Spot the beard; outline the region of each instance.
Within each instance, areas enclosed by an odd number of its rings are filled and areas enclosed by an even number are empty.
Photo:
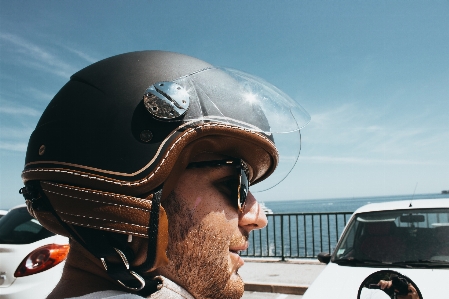
[[[170,225],[169,243],[167,253],[170,263],[164,267],[164,271],[188,291],[196,298],[232,299],[243,297],[244,284],[241,278],[230,265],[230,256],[229,247],[233,244],[241,244],[242,239],[247,240],[247,234],[232,238],[233,232],[223,212],[211,212],[201,219],[196,219],[194,213],[189,211],[183,204],[183,198],[172,191],[166,201],[167,205],[166,209]]]

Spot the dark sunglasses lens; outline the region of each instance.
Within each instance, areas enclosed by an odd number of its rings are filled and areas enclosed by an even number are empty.
[[[249,182],[246,174],[244,170],[242,169],[241,168],[240,181],[239,208],[243,209],[243,208],[245,204],[249,188]]]

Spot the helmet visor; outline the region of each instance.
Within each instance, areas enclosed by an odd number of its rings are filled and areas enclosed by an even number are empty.
[[[184,118],[184,122],[197,121],[212,121],[236,125],[250,130],[262,132],[268,135],[272,133],[286,133],[298,131],[310,121],[310,116],[300,105],[280,90],[264,80],[237,70],[222,68],[211,68],[178,79],[174,81],[186,89],[190,98],[190,107]]]
[[[300,129],[307,125],[310,120],[310,115],[299,104],[273,85],[259,78],[240,71],[226,68],[210,68],[179,78],[173,81],[184,88],[189,97],[189,107],[183,118],[183,123],[200,122],[217,122],[236,126],[253,131],[263,133],[275,142],[279,155],[279,164],[275,172],[268,178],[256,186],[252,186],[252,191],[260,191],[269,189],[283,180],[289,173],[297,161],[300,151]]]

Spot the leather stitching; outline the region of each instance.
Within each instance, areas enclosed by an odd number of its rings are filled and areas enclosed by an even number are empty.
[[[59,213],[71,216],[98,220],[104,221],[111,222],[128,225],[135,226],[142,228],[148,229],[148,226],[146,226],[135,224],[124,222],[118,221],[102,218],[81,215],[69,213],[58,210],[55,210]],[[63,221],[67,222],[66,220]]]
[[[105,227],[93,225],[81,223],[78,223],[73,221],[65,220],[64,218],[64,222],[71,224],[87,227],[90,227],[102,230],[112,231],[126,234],[130,234],[140,236],[147,238],[148,236],[148,235],[132,231],[120,230],[107,227]]]
[[[133,209],[140,210],[146,212],[150,211],[151,209],[152,208],[148,209],[133,207],[131,206],[114,203],[112,203],[104,201],[95,200],[87,198],[83,198],[75,196],[65,194],[53,191],[46,189],[43,188],[44,191],[47,192],[63,196],[82,200],[95,202],[100,203],[117,206]],[[80,191],[93,194],[118,198],[122,198],[135,199],[135,197],[125,196],[119,195],[121,196],[115,196],[111,194],[97,192],[89,190],[84,190],[76,188],[70,188],[63,186],[58,186],[58,185],[47,182],[45,183],[47,183],[57,187],[63,187],[61,188],[71,189],[76,191]]]
[[[23,171],[23,173],[36,172],[52,172],[65,173],[79,176],[87,178],[114,184],[125,186],[138,186],[145,183],[153,177],[159,170],[165,162],[171,151],[182,139],[188,136],[188,135],[197,131],[198,127],[190,129],[176,140],[167,152],[157,168],[152,172],[150,176],[135,182],[125,182],[113,179],[108,179],[97,176],[86,174],[79,172],[57,169],[35,169]],[[227,128],[236,129],[248,132],[259,136],[273,144],[271,140],[262,135],[248,129],[243,128],[229,125],[218,124],[214,123],[215,124],[205,124],[199,127],[220,127]]]

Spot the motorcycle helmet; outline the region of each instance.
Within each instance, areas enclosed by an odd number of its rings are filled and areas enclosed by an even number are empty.
[[[203,152],[214,153],[242,159],[248,167],[248,178],[251,185],[258,184],[270,176],[279,164],[287,165],[271,186],[282,180],[297,160],[298,148],[290,145],[294,139],[299,144],[300,130],[311,119],[306,111],[280,90],[261,79],[233,69],[216,67],[198,59],[177,53],[161,51],[142,51],[118,55],[99,61],[75,73],[54,97],[45,110],[29,140],[22,177],[25,187],[20,190],[26,200],[29,211],[44,226],[53,232],[73,238],[101,261],[109,275],[125,287],[134,290],[141,290],[145,284],[142,273],[154,270],[167,262],[165,251],[168,241],[168,219],[160,203],[173,189],[180,174],[195,156]],[[137,255],[127,244],[132,237],[146,240],[146,261],[136,265]],[[124,262],[119,265],[107,262],[109,256],[117,256]]]

